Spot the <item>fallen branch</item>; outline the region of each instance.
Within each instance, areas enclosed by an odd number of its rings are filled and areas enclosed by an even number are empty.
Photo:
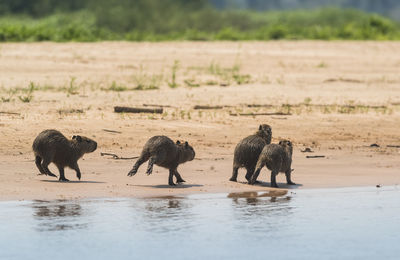
[[[248,104],[245,106],[252,108],[253,108],[265,107],[270,108],[275,106],[268,104]]]
[[[164,105],[150,104],[143,104],[143,106],[148,107],[156,107],[165,108],[163,107],[170,108],[176,108],[176,107],[168,105]]]
[[[221,106],[215,106],[199,105],[195,105],[194,107],[195,111],[197,109],[222,109],[225,107]]]
[[[112,156],[112,159],[121,160],[128,160],[135,159],[139,158],[139,156],[129,157],[121,157],[115,154],[111,153],[105,153],[101,152],[101,156]]]
[[[256,116],[265,115],[270,116],[274,115],[285,116],[293,115],[290,113],[277,112],[273,112],[271,113],[230,113],[230,116]]]
[[[357,79],[345,78],[329,78],[331,79],[327,79],[323,82],[325,83],[332,82],[339,82],[356,83],[362,83],[363,81]]]
[[[388,148],[400,148],[400,145],[387,145]]]
[[[15,115],[20,115],[20,113],[11,112],[1,111],[0,110],[0,114]]]
[[[115,133],[122,134],[122,132],[113,130],[105,129],[101,129],[106,132]]]
[[[163,108],[143,108],[125,107],[115,106],[114,108],[114,112],[119,113],[153,113],[162,114],[163,112]]]
[[[325,156],[323,155],[317,155],[313,156],[306,156],[306,158],[325,158]]]

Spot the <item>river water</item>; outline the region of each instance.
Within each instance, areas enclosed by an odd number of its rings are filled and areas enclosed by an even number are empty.
[[[380,188],[371,187],[355,188],[296,190],[268,192],[252,192],[225,194],[207,194],[178,197],[166,197],[139,199],[128,198],[118,199],[89,199],[73,201],[20,201],[0,202],[0,259],[228,259],[360,259],[400,259],[400,188],[392,186]]]

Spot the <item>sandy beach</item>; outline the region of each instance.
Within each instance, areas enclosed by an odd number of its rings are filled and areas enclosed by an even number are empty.
[[[261,185],[252,186],[245,184],[244,169],[240,170],[238,183],[228,181],[232,171],[233,150],[238,141],[256,131],[259,124],[271,124],[274,143],[284,138],[294,142],[293,169],[293,181],[300,185],[286,187],[284,175],[277,176],[278,185],[293,192],[297,189],[357,186],[396,185],[400,183],[400,42],[361,42],[277,41],[273,42],[184,42],[150,43],[109,42],[93,43],[9,43],[0,45],[0,200],[38,200],[110,197],[144,197],[259,190],[269,190],[269,172],[264,168],[260,175]],[[44,129],[57,129],[68,137],[78,134],[92,138],[98,142],[98,149],[79,161],[83,179],[78,181],[73,170],[66,169],[66,177],[72,181],[62,184],[55,178],[38,175],[31,146],[35,137]],[[100,156],[101,151],[124,157],[138,156],[148,137],[165,134],[175,140],[187,140],[196,150],[196,159],[180,166],[180,172],[186,183],[173,187],[168,186],[168,170],[156,166],[151,176],[145,175],[146,163],[142,166],[136,176],[130,178],[126,176],[136,160],[115,160],[108,156]],[[162,114],[142,114],[114,113],[114,106],[149,107],[148,105],[164,105]],[[216,106],[212,109],[195,109],[195,105]],[[132,90],[155,85],[159,88],[152,90]],[[310,148],[314,153],[303,153],[304,148]],[[305,158],[321,154],[325,158]],[[59,174],[52,164],[50,168],[55,174]],[[170,83],[175,83],[178,87],[170,88]]]

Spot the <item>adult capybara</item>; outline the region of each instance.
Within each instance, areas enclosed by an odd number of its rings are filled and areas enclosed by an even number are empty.
[[[278,187],[276,180],[276,175],[280,172],[285,172],[287,184],[291,185],[295,185],[295,183],[291,181],[291,173],[292,171],[291,166],[292,160],[293,146],[291,142],[287,140],[283,140],[276,144],[269,144],[264,147],[260,155],[256,166],[256,170],[253,175],[249,183],[254,185],[261,170],[265,165],[271,172],[271,187]]]
[[[233,172],[230,181],[237,181],[238,171],[239,168],[244,167],[246,168],[247,172],[245,177],[249,182],[254,172],[255,168],[259,155],[266,144],[270,144],[272,136],[272,130],[270,126],[266,124],[262,124],[256,133],[245,138],[240,141],[237,145],[234,152],[233,167]]]
[[[166,136],[154,136],[149,139],[144,146],[140,156],[134,165],[132,169],[128,174],[130,177],[136,174],[140,165],[149,160],[148,168],[146,172],[149,176],[152,172],[154,164],[169,169],[168,185],[175,185],[173,181],[174,174],[178,183],[185,182],[177,171],[177,167],[181,164],[194,159],[195,155],[194,149],[187,142],[181,143],[179,140],[175,143],[169,138]]]
[[[83,136],[73,136],[71,140],[67,139],[62,133],[56,130],[43,130],[35,139],[32,146],[35,156],[36,165],[41,174],[50,175],[48,176],[57,177],[48,169],[48,165],[53,162],[57,167],[60,173],[59,180],[62,181],[69,181],[65,178],[64,171],[65,166],[75,170],[78,179],[80,180],[81,174],[77,161],[86,153],[89,153],[95,151],[97,147],[97,143],[93,140]]]

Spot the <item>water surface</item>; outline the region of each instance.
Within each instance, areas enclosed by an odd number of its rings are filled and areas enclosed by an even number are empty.
[[[71,201],[48,201],[0,202],[0,259],[169,259],[193,259],[218,258],[241,259],[247,258],[256,259],[278,258],[289,259],[352,259],[356,258],[375,259],[385,258],[398,260],[400,256],[400,192],[397,187],[361,188],[298,190],[294,192],[258,192],[223,194],[210,194],[142,199],[103,199]]]

